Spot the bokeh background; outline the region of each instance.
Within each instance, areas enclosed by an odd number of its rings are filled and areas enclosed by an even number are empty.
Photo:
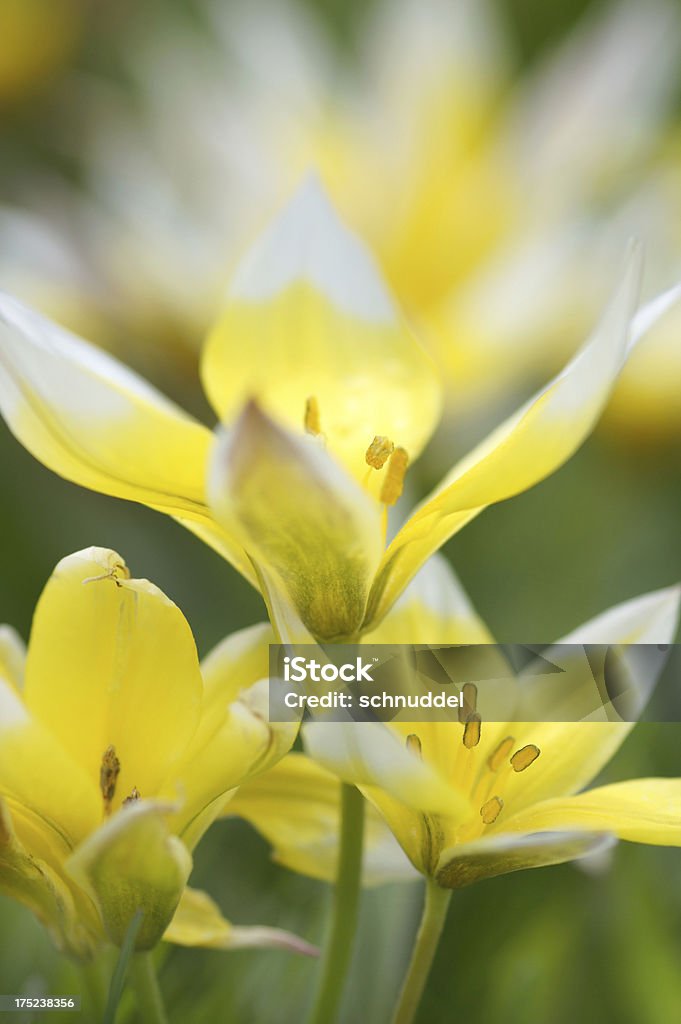
[[[347,219],[369,235],[409,314],[441,358],[449,382],[448,416],[429,453],[410,471],[410,490],[416,498],[472,441],[533,390],[583,338],[621,267],[623,240],[633,231],[643,236],[650,262],[644,288],[650,294],[681,278],[681,4],[598,4],[587,0],[495,0],[485,20],[470,16],[483,5],[424,1],[422,5],[341,0],[238,5],[187,0],[0,0],[0,284],[118,354],[210,423],[196,373],[201,339],[219,303],[220,284],[244,244],[287,195],[305,164],[316,163]],[[446,546],[466,589],[500,641],[541,642],[566,632],[615,602],[681,579],[681,321],[669,321],[631,372],[597,432],[565,468],[527,494],[489,510]],[[420,1024],[623,1021],[644,1024],[681,1018],[681,852],[622,844],[611,863],[586,871],[568,865],[484,882],[457,895],[419,1018]],[[81,490],[51,475],[0,428],[0,616],[27,637],[39,590],[62,555],[92,544],[119,549],[136,575],[152,578],[184,609],[202,654],[229,631],[265,616],[258,596],[222,560],[163,516]],[[316,965],[278,952],[163,951],[161,977],[172,1021],[274,1024],[299,1019],[308,1003]],[[271,864],[265,842],[235,820],[216,824],[197,851],[194,884],[208,889],[234,923],[269,923],[320,939],[330,891]],[[385,1022],[405,965],[419,908],[419,885],[367,892],[343,1021]],[[0,992],[80,992],[80,980],[27,912],[0,897]],[[640,725],[607,770],[607,780],[635,775],[681,775],[681,725]],[[403,175],[401,200],[389,212],[412,221],[401,236],[375,213],[388,171]],[[426,11],[424,31],[387,46],[387,25],[409,27],[407,8]],[[400,156],[405,145],[427,153],[427,173]],[[418,89],[441,59],[448,72],[420,97]],[[390,131],[411,117],[392,154]],[[456,38],[448,18],[468,6]],[[435,278],[446,281],[435,296],[426,294]],[[450,129],[457,146],[439,145]],[[424,208],[410,208],[415,189]]]

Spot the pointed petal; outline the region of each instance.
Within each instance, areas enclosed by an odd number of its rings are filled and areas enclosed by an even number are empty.
[[[3,624],[0,628],[0,678],[12,685],[17,692],[22,691],[26,656],[26,648],[23,641],[13,628]]]
[[[204,481],[212,433],[113,358],[6,295],[0,294],[0,410],[13,434],[37,459],[66,479],[99,492],[140,502],[173,516],[219,550],[252,580],[250,569],[237,545],[213,525],[205,504]]]
[[[120,945],[136,912],[140,909],[144,915],[136,940],[136,949],[151,949],[160,940],[175,911],[192,866],[191,857],[183,843],[168,831],[167,818],[174,809],[172,805],[142,800],[122,808],[87,838],[67,861],[66,868],[75,881],[89,893],[99,908],[109,937],[114,944]]]
[[[146,580],[131,580],[121,556],[107,549],[91,548],[62,559],[46,586],[36,608],[26,669],[25,700],[30,713],[53,735],[98,788],[103,755],[111,744],[121,765],[112,805],[114,809],[136,787],[143,796],[155,795],[164,779],[181,758],[199,720],[202,682],[192,633],[180,610],[159,590]]]
[[[207,893],[187,887],[184,891],[174,916],[163,936],[164,940],[183,946],[225,950],[244,948],[278,949],[310,956],[318,956],[318,949],[295,935],[281,929],[258,926],[234,926],[222,916],[220,909]]]
[[[57,946],[78,957],[86,957],[91,953],[97,937],[94,927],[97,919],[93,907],[88,920],[82,905],[77,908],[70,888],[52,865],[42,859],[37,849],[28,849],[19,838],[8,804],[0,799],[0,891],[27,906],[42,924],[46,927]],[[53,838],[47,834],[47,844]]]
[[[508,728],[516,737],[518,747],[530,742],[540,747],[541,755],[527,771],[512,774],[505,786],[505,814],[511,815],[546,798],[573,793],[585,787],[611,759],[633,727],[633,722],[584,722],[515,723]],[[677,628],[681,592],[677,586],[647,594],[615,606],[572,632],[557,643],[650,644],[667,644],[673,641]],[[646,666],[632,665],[632,670],[647,671]]]
[[[273,858],[283,866],[311,877],[331,882],[335,880],[339,845],[341,785],[337,777],[331,774],[302,754],[292,752],[273,768],[241,786],[224,808],[223,816],[237,816],[247,819],[273,846]],[[382,820],[369,804],[366,815],[363,875],[363,883],[368,886],[413,879],[417,877],[396,841]]]
[[[493,639],[485,624],[479,617],[452,568],[443,556],[434,555],[418,572],[387,615],[374,631],[363,636],[363,643],[390,644],[401,644],[408,638],[409,643],[446,644],[469,643],[473,644],[494,643]]]
[[[498,835],[453,847],[442,852],[435,877],[438,883],[445,888],[460,888],[484,879],[515,871],[558,864],[607,850],[615,842],[614,837],[604,833],[566,832],[545,832],[536,834]]]
[[[220,439],[213,456],[209,482],[209,496],[217,521],[237,534],[253,559],[274,574],[305,626],[316,636],[330,640],[355,633],[362,621],[370,582],[383,550],[380,508],[312,438],[297,437],[275,425],[253,402],[245,410],[234,428]]]
[[[397,535],[385,553],[369,602],[366,624],[380,619],[425,559],[488,505],[509,498],[532,486],[556,470],[574,453],[591,431],[607,400],[630,349],[630,325],[639,285],[640,259],[637,249],[630,257],[624,279],[595,333],[560,374],[496,430],[449,473],[430,497],[425,500]],[[639,313],[634,324],[634,337],[650,327],[654,319],[667,311],[668,303],[656,301]]]
[[[681,779],[648,778],[621,782],[601,787],[570,797],[545,801],[532,806],[505,822],[504,830],[527,832],[554,830],[583,830],[591,832],[609,832],[624,840],[657,845],[681,846]]]
[[[413,461],[432,432],[440,411],[440,395],[433,363],[402,322],[372,259],[360,241],[341,224],[316,179],[309,179],[246,255],[235,276],[220,322],[207,341],[202,371],[207,394],[223,422],[233,420],[244,403],[253,396],[279,422],[295,430],[303,430],[307,399],[316,398],[321,429],[330,449],[359,481],[368,476],[365,452],[376,435],[385,435],[408,451]],[[379,487],[381,474],[372,470],[372,478]]]

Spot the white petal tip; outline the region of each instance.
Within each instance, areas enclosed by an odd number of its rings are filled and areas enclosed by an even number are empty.
[[[371,255],[362,242],[345,227],[335,210],[318,175],[312,171],[304,179],[289,201],[253,245],[237,269],[229,290],[228,299],[261,302],[275,297],[296,282],[306,282],[322,294],[337,308],[349,314],[374,322],[394,322],[396,315],[394,305]]]

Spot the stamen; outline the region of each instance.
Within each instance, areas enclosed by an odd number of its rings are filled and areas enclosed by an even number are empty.
[[[104,802],[105,812],[108,815],[111,809],[111,805],[115,792],[117,780],[120,772],[121,766],[113,745],[109,745],[106,749],[103,755],[100,770],[100,788]]]
[[[395,448],[394,444],[388,437],[376,435],[367,449],[365,456],[366,461],[369,466],[380,471],[388,458],[393,452]]]
[[[480,743],[481,729],[481,716],[477,714],[470,715],[465,725],[463,737],[463,744],[467,749],[471,749]]]
[[[394,505],[402,494],[404,481],[409,461],[409,456],[405,449],[397,446],[391,454],[379,498],[380,502],[386,505]]]
[[[510,760],[510,762],[515,772],[522,772],[532,764],[540,756],[540,750],[535,744],[529,744],[524,746],[514,753]]]
[[[508,736],[500,742],[496,748],[488,758],[488,767],[495,772],[499,769],[510,753],[515,741],[512,736]]]
[[[134,786],[129,796],[123,800],[123,806],[129,805],[137,801],[141,798],[141,794],[139,790]]]
[[[458,710],[458,719],[461,724],[466,723],[471,715],[475,713],[477,709],[477,688],[475,684],[471,683],[467,683],[463,685],[462,693],[463,701],[461,706]]]
[[[315,436],[321,434],[321,425],[318,399],[314,396],[309,396],[306,401],[304,419],[304,428],[306,432]]]
[[[503,800],[498,796],[494,796],[481,806],[480,810],[480,814],[484,824],[491,824],[496,820],[504,805]]]
[[[406,745],[407,749],[410,753],[415,754],[420,757],[422,756],[422,744],[417,734],[409,734],[406,739]]]

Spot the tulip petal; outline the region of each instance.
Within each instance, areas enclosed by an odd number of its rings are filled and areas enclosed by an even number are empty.
[[[80,765],[70,758],[51,733],[49,729],[30,715],[14,689],[0,679],[0,796],[12,799],[47,824],[66,850],[73,848],[100,820],[102,811],[100,797],[95,780],[90,780]]]
[[[630,257],[624,279],[595,332],[563,371],[451,470],[434,492],[423,502],[390,544],[383,558],[369,601],[365,625],[379,621],[420,565],[449,538],[486,507],[524,491],[555,471],[574,453],[594,427],[630,350],[630,327],[640,279],[640,256],[636,248]],[[676,288],[638,312],[631,341],[637,340],[679,297]]]
[[[17,692],[22,691],[26,656],[26,648],[23,641],[13,628],[3,624],[0,628],[0,678],[12,685]]]
[[[214,730],[211,735],[199,731],[187,750],[183,765],[178,770],[177,794],[182,797],[183,806],[177,821],[177,829],[191,850],[221,810],[226,794],[247,779],[268,769],[287,753],[295,741],[299,727],[298,722],[268,722],[269,684],[266,678],[241,693],[238,699],[224,708],[221,721],[213,717]]]
[[[374,631],[363,636],[363,642],[371,644],[403,644],[406,638],[412,644],[482,644],[494,642],[490,632],[475,610],[452,568],[443,556],[434,554],[417,573],[390,611]]]
[[[252,581],[250,566],[237,545],[213,524],[205,504],[204,483],[212,434],[117,360],[6,295],[0,293],[0,411],[14,435],[40,461],[66,479],[96,491],[145,504],[173,516],[215,548]]]
[[[86,957],[92,952],[96,939],[96,915],[93,907],[88,915],[82,904],[76,909],[72,891],[54,867],[37,855],[35,848],[30,851],[20,840],[8,804],[0,799],[0,891],[28,907],[37,918],[48,930],[53,940],[58,947],[78,957]],[[47,836],[47,843],[52,842],[52,836]],[[17,809],[17,817],[22,813]]]
[[[87,891],[98,906],[109,938],[116,945],[122,944],[133,916],[141,909],[143,917],[136,939],[136,949],[151,949],[160,940],[176,909],[192,866],[191,856],[182,842],[168,830],[167,818],[174,809],[173,805],[147,801],[139,801],[121,809],[87,838],[66,862],[66,868],[75,881]]]
[[[174,916],[163,937],[165,941],[184,946],[224,950],[249,948],[278,949],[310,956],[318,956],[317,948],[295,935],[282,929],[259,926],[234,926],[222,916],[220,909],[207,893],[187,887],[184,891]]]
[[[272,845],[274,860],[285,867],[311,877],[331,882],[336,878],[340,828],[341,784],[339,779],[300,753],[291,753],[270,770],[241,786],[224,808],[224,817],[239,816],[250,822]],[[365,826],[363,885],[371,886],[397,881],[413,880],[417,876],[387,827],[372,807],[368,804]]]
[[[544,801],[528,808],[504,823],[504,830],[527,832],[553,830],[582,830],[590,832],[609,832],[624,840],[655,845],[681,846],[681,779],[668,779],[652,778],[631,780],[596,788],[575,796]]]
[[[484,879],[515,871],[559,864],[610,849],[615,841],[614,837],[606,833],[557,831],[532,834],[511,835],[497,835],[445,849],[440,856],[435,878],[439,885],[445,888],[460,888]]]
[[[380,508],[312,438],[298,437],[275,425],[253,402],[247,406],[234,428],[223,435],[215,449],[209,481],[209,496],[217,521],[236,533],[255,562],[274,574],[304,624],[315,637],[331,640],[354,634],[362,621],[369,588],[383,545]]]
[[[267,677],[269,670],[269,645],[275,641],[271,626],[266,621],[231,633],[215,646],[201,661],[201,669],[204,685],[203,713],[215,701],[230,701],[236,699],[241,691],[260,679]]]
[[[531,742],[540,748],[541,755],[527,771],[511,774],[504,788],[505,818],[539,801],[576,792],[586,786],[611,759],[633,727],[634,723],[614,721],[585,721],[581,722],[512,723],[509,727],[519,746]],[[677,586],[643,595],[615,606],[572,632],[557,643],[644,644],[667,644],[673,641],[677,629],[681,592]],[[645,665],[638,670],[646,672]]]
[[[90,548],[61,560],[47,584],[36,608],[26,669],[25,700],[27,708],[84,770],[98,789],[104,753],[112,745],[121,767],[109,809],[115,809],[135,788],[144,796],[155,795],[168,773],[181,759],[199,720],[202,684],[197,654],[191,631],[180,610],[159,590],[146,580],[132,580],[119,554],[106,549]]]
[[[207,393],[221,420],[231,422],[247,400],[254,396],[274,419],[294,430],[303,430],[307,400],[314,397],[319,413],[319,426],[330,450],[360,482],[368,477],[378,490],[382,473],[368,469],[364,456],[375,435],[385,435],[415,458],[428,439],[439,416],[441,401],[433,362],[404,325],[367,250],[339,221],[320,185],[311,177],[250,250],[235,274],[221,319],[207,341],[201,373]]]

